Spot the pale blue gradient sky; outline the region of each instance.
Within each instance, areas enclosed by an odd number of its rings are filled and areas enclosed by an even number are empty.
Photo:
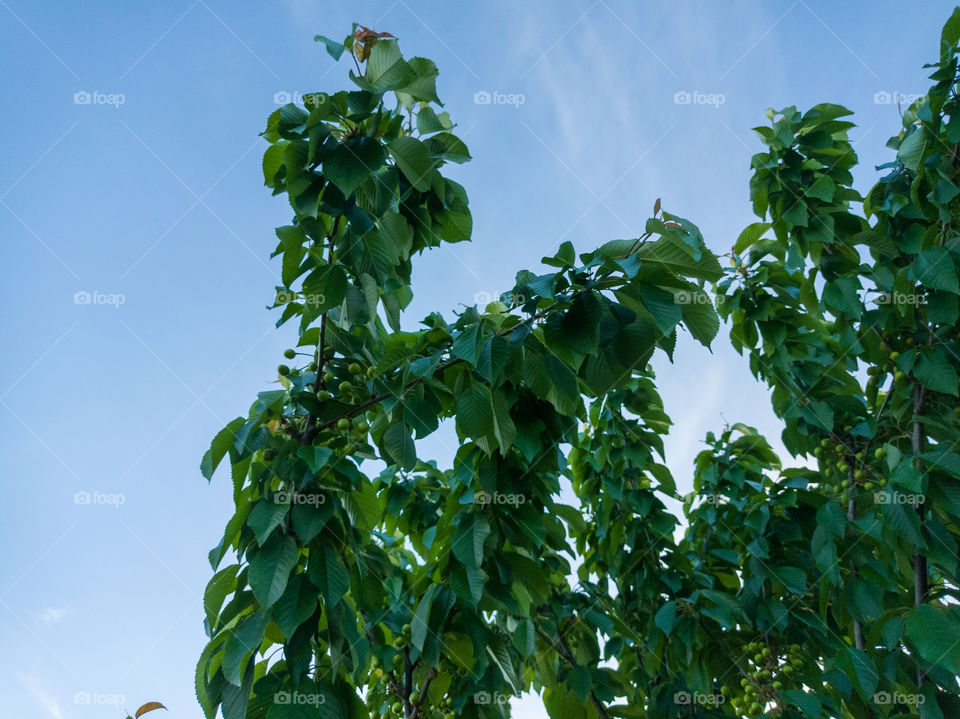
[[[876,1],[632,2],[625,0],[457,3],[388,1],[236,3],[204,0],[151,4],[0,1],[4,158],[0,171],[0,233],[5,245],[0,424],[6,492],[0,529],[0,635],[7,641],[0,665],[3,716],[79,719],[123,716],[106,703],[123,695],[127,711],[150,699],[162,700],[176,717],[200,716],[192,691],[194,663],[204,643],[200,597],[211,572],[205,558],[231,512],[229,481],[222,471],[209,487],[199,474],[198,463],[212,435],[267,387],[293,328],[277,331],[267,310],[280,269],[266,258],[274,246],[273,227],[290,221],[287,203],[263,189],[259,163],[265,144],[258,137],[278,93],[346,87],[347,62],[336,65],[312,39],[315,33],[344,36],[354,19],[399,36],[404,53],[432,57],[441,68],[438,90],[476,160],[449,172],[469,189],[474,217],[474,243],[435,250],[416,264],[410,321],[512,286],[512,275],[569,239],[583,252],[606,240],[639,234],[657,196],[667,209],[698,222],[711,248],[724,253],[750,218],[748,158],[761,147],[749,128],[765,123],[764,108],[833,100],[854,109],[861,191],[875,180],[873,166],[890,158],[883,142],[900,127],[895,105],[875,103],[875,93],[921,93],[927,85],[922,64],[936,57],[939,28],[953,4]],[[683,338],[672,366],[659,357],[660,386],[676,428],[668,443],[668,462],[684,491],[704,432],[737,420],[754,424],[778,439],[767,397],[720,335],[713,355]],[[479,90],[524,95],[520,106],[474,104]],[[76,305],[77,291],[123,294],[123,305]],[[123,496],[122,506],[76,504],[73,495],[83,491]],[[724,95],[722,106],[674,103],[680,91]],[[73,103],[80,91],[124,95],[120,106]],[[420,449],[446,459],[452,439],[449,433]],[[534,702],[522,702],[517,717],[544,717]]]

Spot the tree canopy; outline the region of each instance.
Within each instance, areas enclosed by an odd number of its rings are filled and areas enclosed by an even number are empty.
[[[535,690],[556,719],[703,717],[855,718],[912,715],[940,719],[960,716],[960,543],[960,404],[958,400],[960,260],[958,8],[945,23],[928,93],[904,110],[885,175],[865,195],[853,187],[850,111],[835,103],[767,112],[769,123],[755,129],[765,148],[753,157],[750,196],[758,221],[744,229],[722,265],[695,224],[654,204],[643,234],[580,253],[567,241],[536,270],[523,270],[500,300],[446,317],[434,311],[413,331],[400,318],[412,298],[411,263],[424,250],[470,239],[472,223],[466,190],[443,174],[444,166],[471,160],[436,92],[437,67],[429,59],[403,57],[395,37],[356,26],[343,42],[317,36],[334,58],[351,55],[354,91],[310,94],[273,112],[265,129],[264,181],[275,195],[286,195],[294,219],[276,230],[283,285],[275,287],[279,323],[297,322],[300,340],[277,370],[280,388],[261,392],[250,408],[216,435],[200,466],[207,480],[228,457],[237,508],[209,559],[215,572],[204,594],[208,643],[197,666],[195,689],[208,719],[221,709],[224,719],[509,717],[509,698]],[[738,423],[710,434],[693,467],[694,492],[681,497],[663,455],[669,426],[650,363],[657,350],[672,358],[681,331],[709,348],[722,324],[757,380],[768,387],[790,457],[780,458],[756,429]],[[417,443],[451,419],[461,443],[449,468],[421,455]],[[682,515],[667,510],[666,498],[682,499]],[[560,501],[567,481],[579,504]]]

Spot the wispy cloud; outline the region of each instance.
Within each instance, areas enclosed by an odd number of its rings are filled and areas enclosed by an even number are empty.
[[[61,622],[67,616],[68,612],[65,608],[48,607],[35,616],[35,621],[48,627],[51,627]]]
[[[48,715],[54,719],[64,719],[58,700],[48,691],[41,686],[37,678],[33,676],[18,674],[18,680],[21,685],[24,686],[33,697],[46,711]]]

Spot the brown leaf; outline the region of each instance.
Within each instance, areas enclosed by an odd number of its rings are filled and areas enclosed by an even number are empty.
[[[654,209],[653,211],[655,217],[659,212],[661,207],[661,199],[657,198],[654,205]]]
[[[664,227],[667,227],[679,229],[683,229],[683,226],[673,221],[668,221],[664,222]]]
[[[387,32],[378,33],[364,26],[359,26],[355,33],[355,41],[353,47],[354,53],[360,62],[366,61],[369,57],[370,51],[373,45],[381,39],[388,38],[396,38],[391,33]]]
[[[136,719],[139,719],[139,717],[148,712],[152,711],[156,709],[162,709],[166,710],[167,708],[159,702],[152,701],[154,702],[148,702],[144,704],[136,711],[135,716]]]

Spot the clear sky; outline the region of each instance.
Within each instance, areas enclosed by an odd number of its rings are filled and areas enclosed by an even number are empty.
[[[212,436],[268,386],[294,328],[275,331],[268,305],[280,268],[269,260],[276,226],[290,221],[288,204],[262,187],[260,131],[283,94],[346,88],[347,60],[337,65],[312,38],[316,32],[342,38],[354,20],[399,37],[404,54],[428,56],[440,65],[439,93],[476,160],[449,172],[468,188],[474,219],[474,243],[435,250],[414,265],[415,298],[407,322],[511,288],[513,275],[569,239],[579,251],[640,233],[655,201],[699,224],[711,248],[725,253],[751,216],[748,194],[749,158],[762,147],[749,128],[766,122],[764,108],[838,101],[855,111],[859,188],[864,192],[877,178],[873,166],[891,158],[883,143],[900,128],[894,94],[921,94],[927,86],[923,63],[935,59],[940,27],[952,8],[950,2],[704,1],[572,0],[470,3],[356,0],[350,3],[177,0],[161,3],[0,0],[3,162],[0,166],[0,236],[4,245],[0,419],[5,497],[2,504],[0,578],[0,691],[3,717],[121,717],[149,699],[165,702],[174,717],[200,717],[192,689],[194,665],[204,643],[200,598],[211,573],[206,557],[231,513],[229,478],[222,470],[209,486],[197,466]],[[712,355],[684,337],[673,365],[658,357],[659,384],[676,429],[668,443],[668,462],[684,492],[704,433],[734,420],[755,424],[780,446],[766,391],[754,383],[743,360],[727,347],[723,328]],[[419,450],[446,459],[453,439],[449,432]],[[544,717],[535,702],[523,701],[516,716]]]

